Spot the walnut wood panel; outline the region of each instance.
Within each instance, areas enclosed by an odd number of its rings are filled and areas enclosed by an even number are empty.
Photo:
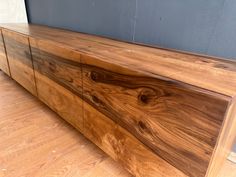
[[[74,94],[67,89],[77,88],[75,90],[82,96],[82,84],[81,67],[73,66],[63,62],[68,60],[60,58],[61,57],[40,51],[40,43],[32,39],[30,40],[34,66],[35,72],[36,83],[38,94],[39,99],[46,103],[50,108],[56,112],[63,118],[71,124],[82,132],[83,130],[82,102],[81,98]],[[55,45],[52,49],[48,44],[51,54],[58,51],[63,51],[65,57],[71,58],[75,55],[60,47]],[[41,46],[46,48],[48,46]],[[80,58],[80,55],[76,56]]]
[[[114,159],[122,164],[129,172],[137,177],[182,177],[187,175],[175,168],[152,152],[132,135],[127,131],[123,128],[118,125],[113,121],[101,113],[85,102],[84,103],[84,113],[85,117],[84,122],[84,134],[93,142]]]
[[[14,80],[15,80],[20,84],[26,89],[34,95],[37,95],[36,90],[32,61],[28,37],[15,32],[9,31],[4,29],[3,32],[4,39],[7,53],[11,75]]]
[[[10,76],[10,72],[8,64],[8,62],[6,54],[4,42],[2,34],[2,31],[0,27],[0,69],[5,73]]]
[[[188,175],[199,177],[205,175],[213,151],[215,146],[228,104],[229,99],[226,97],[170,80],[160,79],[154,78],[113,65],[109,65],[96,59],[82,55],[83,87],[83,95],[84,99],[95,108],[110,118],[130,132],[162,158]]]

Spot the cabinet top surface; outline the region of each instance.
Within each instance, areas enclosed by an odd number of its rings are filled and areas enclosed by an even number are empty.
[[[47,40],[63,44],[64,47],[68,47],[82,54],[85,54],[106,62],[111,63],[156,77],[160,76],[189,84],[198,87],[232,97],[236,95],[236,61],[224,60],[207,56],[204,56],[176,51],[145,46],[123,42],[101,37],[65,30],[43,26],[28,24],[1,24],[0,26],[3,28],[21,33],[40,40]]]

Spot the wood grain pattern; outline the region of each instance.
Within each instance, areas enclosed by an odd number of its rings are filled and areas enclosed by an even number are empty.
[[[77,117],[70,114],[60,114],[60,110],[76,110],[75,105],[79,111],[79,104],[75,104],[74,100],[69,100],[65,103],[67,96],[59,92],[66,92],[66,88],[76,95],[82,97],[82,80],[81,63],[70,60],[69,54],[66,59],[56,55],[53,51],[57,51],[59,49],[55,44],[52,49],[50,43],[39,41],[35,41],[31,39],[31,44],[33,55],[33,60],[35,68],[36,80],[38,91],[38,95],[40,99],[43,97],[43,101],[50,104],[53,99],[51,95],[61,98],[56,100],[51,108],[56,107],[63,102],[64,108],[59,107],[56,111],[66,120],[70,118],[69,122],[76,127],[76,123],[71,121],[77,120]],[[112,153],[114,158],[121,161],[127,169],[137,176],[154,176],[158,175],[163,176],[165,167],[171,171],[168,174],[175,176],[185,176],[183,173],[173,167],[153,153],[134,137],[130,138],[125,136],[131,136],[128,132],[122,129],[120,133],[121,139],[111,132],[107,132],[118,141],[126,141],[120,145],[122,151],[129,151],[121,154],[114,149],[111,149],[107,152],[108,147],[101,145],[98,146],[109,154]],[[85,125],[83,129],[80,126],[79,130],[86,131],[85,135],[95,142],[97,142],[96,138],[102,138],[103,135],[98,135],[103,132],[97,132],[100,129],[107,131],[105,127],[109,127],[108,131],[111,131],[114,124],[111,120],[102,120],[105,119],[110,119],[103,116],[101,119],[102,114],[98,112],[94,112],[84,115],[87,125]],[[141,146],[138,150],[127,149],[128,146],[136,147]],[[147,165],[145,167],[141,166],[145,156]],[[88,107],[85,102],[83,102],[84,112]],[[55,93],[49,92],[47,87],[52,89]],[[128,157],[130,159],[137,158],[137,161],[132,160],[128,161]],[[95,125],[97,125],[95,130],[93,130]],[[162,169],[156,168],[161,166]],[[58,86],[58,90],[54,88]],[[51,50],[46,52],[50,48]],[[96,131],[94,134],[93,131]],[[139,169],[141,170],[134,170]]]
[[[0,27],[0,69],[9,76],[10,76],[10,72],[7,58],[5,48],[5,46],[2,34],[2,30]]]
[[[158,155],[189,175],[194,176],[204,176],[215,144],[228,102],[227,98],[215,98],[204,93],[188,90],[191,88],[185,88],[169,81],[158,80],[124,69],[110,65],[106,66],[102,61],[98,66],[103,66],[103,69],[96,66],[99,60],[86,57],[81,59],[87,65],[83,65],[83,98],[91,104],[97,109],[106,115],[138,137],[142,142],[154,150]],[[43,83],[48,78],[54,81],[49,84],[52,88],[58,84],[71,91],[82,98],[82,91],[81,66],[79,62],[74,62],[76,58],[70,57],[64,58],[57,56],[55,51],[62,51],[56,45],[41,41],[31,42],[34,63],[36,72],[37,87],[41,87],[41,93],[40,97],[44,97],[44,102],[48,102],[48,91]],[[113,71],[118,70],[123,72],[118,73],[110,72],[104,69],[104,67]],[[39,79],[41,74],[45,75],[44,79]],[[69,100],[64,109],[69,107],[70,102]],[[62,98],[58,92],[56,96]],[[77,60],[80,61],[80,54]],[[54,102],[54,107],[58,103]],[[58,108],[56,112],[61,111]],[[167,130],[173,130],[168,132],[166,133]],[[188,169],[185,168],[188,164]],[[72,116],[71,114],[67,119]]]
[[[84,126],[84,134],[93,142],[114,159],[122,164],[126,169],[137,177],[182,177],[186,176],[185,174],[174,167],[153,153],[132,135],[127,131],[112,121],[112,120],[101,113],[85,102],[84,103]]]
[[[98,110],[103,113],[130,132],[162,158],[188,175],[199,177],[205,175],[223,120],[228,105],[229,99],[225,97],[199,89],[169,80],[166,80],[153,78],[112,65],[106,66],[107,64],[96,59],[82,55],[83,85],[83,98]]]
[[[29,44],[28,37],[14,32],[3,29],[3,33],[9,64],[10,70],[12,78],[18,82],[20,84],[26,89],[34,95],[37,95],[36,90],[32,61],[30,49]]]
[[[227,97],[197,88],[196,88],[166,79],[160,77],[159,79],[150,77],[109,63],[104,62],[96,58],[89,57],[78,53],[78,58],[70,57],[70,53],[66,52],[66,48],[47,41],[37,40],[37,44],[31,43],[36,72],[39,72],[88,102],[101,112],[103,113],[130,132],[157,154],[171,164],[191,176],[204,176],[206,172],[223,120],[229,100]],[[81,70],[80,59],[81,55],[83,64],[82,68],[83,72],[83,97],[82,94]],[[64,57],[57,53],[57,51],[63,51]],[[41,94],[45,95],[44,90]]]
[[[36,85],[37,85],[38,98],[48,105],[50,108],[56,112],[63,118],[70,123],[79,130],[83,133],[83,126],[82,103],[82,99],[68,90],[63,86],[70,85],[67,83],[70,83],[72,89],[77,87],[76,91],[78,91],[82,98],[82,81],[81,68],[76,68],[74,65],[70,68],[64,66],[60,61],[58,56],[54,55],[54,59],[51,55],[45,55],[39,50],[33,47],[37,46],[40,47],[36,40],[31,39],[30,41],[32,52],[34,66],[35,72]],[[66,50],[61,49],[54,45],[54,48],[50,50],[53,54],[53,51],[58,51],[62,50],[64,53],[64,55],[68,54],[67,57],[72,57],[75,55],[71,55],[71,53],[66,53]],[[72,70],[74,73],[69,72]]]
[[[45,75],[59,84],[65,87],[78,95],[82,98],[82,74],[80,60],[80,53],[76,52],[73,52],[56,44],[48,42],[44,42],[31,39],[30,40],[32,53],[33,55],[33,61],[35,66],[35,70]],[[76,62],[72,62],[72,60],[78,61]],[[59,50],[62,53],[58,53]]]
[[[58,116],[45,105],[35,98],[15,82],[0,71],[0,145],[0,176],[3,177],[83,177],[130,177],[132,176],[117,163],[109,157],[66,122]]]

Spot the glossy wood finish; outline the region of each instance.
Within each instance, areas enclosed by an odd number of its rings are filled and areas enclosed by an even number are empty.
[[[84,102],[83,101],[84,123],[84,128],[79,127],[80,132],[81,130],[85,135],[102,149],[114,158],[125,164],[127,169],[137,176],[163,176],[165,169],[170,169],[168,175],[175,176],[185,176],[184,174],[170,165],[152,152],[127,131],[122,128],[114,128],[119,126],[114,123],[107,117],[96,110]],[[60,115],[60,110],[64,112],[80,110],[80,105],[76,104],[74,100],[69,100],[65,103],[67,96],[59,92],[69,90],[77,96],[82,98],[82,76],[80,60],[80,56],[78,56],[76,60],[75,57],[70,57],[70,54],[66,55],[66,49],[59,48],[51,43],[39,41],[31,40],[31,45],[32,49],[34,66],[36,75],[36,81],[40,98],[44,97],[44,102],[50,102],[54,99],[49,95],[55,95],[46,89],[48,87],[52,89],[60,99],[57,99],[52,107],[57,107],[58,104],[63,105],[65,109],[60,108],[56,110]],[[71,120],[77,120],[81,118],[74,116],[71,114],[66,117],[66,115],[62,115],[67,121],[67,117],[71,118]],[[65,57],[63,58],[52,51],[63,51]],[[101,141],[107,141],[107,144],[100,144]],[[126,148],[129,147],[141,147],[136,149],[132,148]],[[46,79],[49,84],[44,84]],[[109,136],[110,140],[103,136]],[[77,125],[73,122],[70,122],[75,126]],[[56,85],[59,89],[54,89]],[[146,163],[145,167],[142,165]],[[77,106],[77,109],[73,106]],[[117,142],[112,142],[113,140]],[[124,141],[124,143],[120,143]]]
[[[15,82],[0,71],[0,145],[0,176],[3,177],[73,177],[132,177],[129,173],[122,168],[119,164],[115,162],[66,122],[64,121],[46,106],[36,99]]]
[[[229,99],[222,96],[180,83],[162,78],[158,79],[154,78],[113,65],[109,65],[94,58],[82,56],[83,69],[83,88],[84,92],[83,96],[86,101],[98,110],[120,125],[125,128],[162,158],[188,175],[197,177],[205,175],[223,120],[228,105]],[[85,122],[87,117],[85,116]]]
[[[9,64],[11,75],[11,77],[24,87],[30,92],[34,95],[36,95],[36,88],[35,84],[33,67],[32,62],[31,54],[30,50],[28,37],[14,32],[3,29],[3,33]]]
[[[58,56],[50,54],[46,54],[39,50],[42,48],[49,49],[51,53],[59,51],[63,53],[64,57],[70,58],[77,57],[69,51],[54,45],[42,45],[34,40],[31,40],[31,44],[34,64],[36,82],[38,94],[39,99],[45,103],[62,117],[81,131],[83,131],[82,99],[68,90],[68,89],[63,87],[68,87],[75,90],[82,96],[82,81],[81,68],[67,64],[62,62],[67,60],[65,59],[61,59],[62,56]]]
[[[5,73],[10,76],[10,72],[7,58],[5,48],[5,46],[2,33],[2,29],[0,27],[0,69]]]
[[[140,177],[182,177],[186,176],[185,174],[156,155],[145,146],[126,130],[104,115],[85,102],[84,103],[84,116],[85,114],[84,123],[84,135],[87,137],[99,147],[103,150],[114,159],[122,164],[129,172],[135,176]]]
[[[232,140],[231,134],[236,133],[235,120],[235,109],[233,97],[236,93],[236,63],[232,61],[225,61],[213,58],[129,44],[93,36],[33,25],[4,25],[4,27],[29,36],[33,59],[38,96],[44,102],[112,157],[120,162],[133,174],[137,176],[194,176],[198,177],[205,176],[215,176],[218,172],[228,153]],[[206,77],[201,77],[203,72]]]
[[[161,79],[155,79],[112,65],[106,67],[106,63],[99,62],[95,59],[82,56],[83,84],[83,98],[101,112],[103,113],[120,125],[127,129],[145,144],[161,157],[174,166],[192,176],[200,174],[204,176],[210,160],[223,119],[226,108],[229,100],[222,96],[212,93],[204,93],[203,90],[188,86]],[[59,84],[69,90],[76,95],[82,97],[82,85],[81,72],[80,55],[75,60],[75,57],[66,56],[66,49],[59,48],[55,45],[47,42],[31,40],[36,75],[36,79],[40,98],[45,102],[52,102],[52,98],[53,92],[46,88],[51,88],[56,94],[56,100],[51,107],[63,117],[77,127],[79,123],[73,123],[72,120],[78,120],[77,116],[70,114],[62,116],[59,111],[64,112],[72,110],[80,110],[79,104],[73,104],[72,100],[64,101],[67,97],[58,91],[64,88],[54,89],[55,85]],[[85,114],[84,119],[86,125],[92,124],[90,114]],[[67,58],[63,58],[56,53],[56,51],[62,51]],[[60,108],[55,109],[60,102],[65,108]],[[48,77],[52,80],[44,84]],[[186,166],[190,167],[192,171],[186,170]],[[125,163],[124,157],[119,156]],[[120,71],[120,73],[115,73],[111,71]],[[193,120],[188,120],[189,115]],[[76,105],[77,109],[72,106],[69,105]],[[86,126],[84,130],[89,130]],[[185,139],[185,134],[189,134]],[[102,150],[107,148],[102,146]],[[82,125],[82,119],[79,124]],[[81,126],[79,129],[83,131]]]
[[[223,119],[228,102],[226,98],[210,92],[205,94],[203,90],[166,80],[153,78],[113,65],[106,66],[106,63],[98,63],[98,59],[89,58],[82,55],[83,85],[83,99],[85,100],[98,110],[137,137],[142,142],[150,148],[162,158],[177,168],[192,176],[203,176],[206,172],[216,141]],[[37,41],[32,39],[31,44],[39,98],[46,103],[63,117],[77,127],[82,131],[83,120],[81,114],[82,105],[64,94],[67,89],[76,95],[82,98],[82,79],[81,72],[80,55],[75,59],[75,53],[71,58],[71,53],[67,54],[67,50],[50,43],[41,41]],[[92,124],[90,114],[85,114],[84,121],[88,124]],[[56,51],[63,51],[65,59],[57,55]],[[77,114],[72,114],[73,110],[78,110]],[[103,128],[103,125],[96,128]],[[186,169],[187,165],[191,170]],[[103,146],[102,149],[107,149]]]

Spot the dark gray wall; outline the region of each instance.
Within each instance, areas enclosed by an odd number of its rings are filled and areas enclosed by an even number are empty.
[[[77,31],[100,35],[128,41],[143,43],[182,50],[228,58],[236,58],[236,0],[144,0],[39,0],[26,0],[28,12],[29,21],[33,23],[42,24],[69,29]]]
[[[39,0],[30,0],[26,1],[28,12],[29,21],[33,23],[46,24],[46,25],[64,28],[71,29],[77,31],[100,35],[129,41],[133,41],[134,22],[135,6],[135,0]]]
[[[32,23],[42,24],[57,27],[69,29],[82,32],[100,35],[122,40],[142,43],[183,50],[222,57],[236,59],[236,0],[26,0],[29,21]],[[236,146],[233,148],[236,150]]]

